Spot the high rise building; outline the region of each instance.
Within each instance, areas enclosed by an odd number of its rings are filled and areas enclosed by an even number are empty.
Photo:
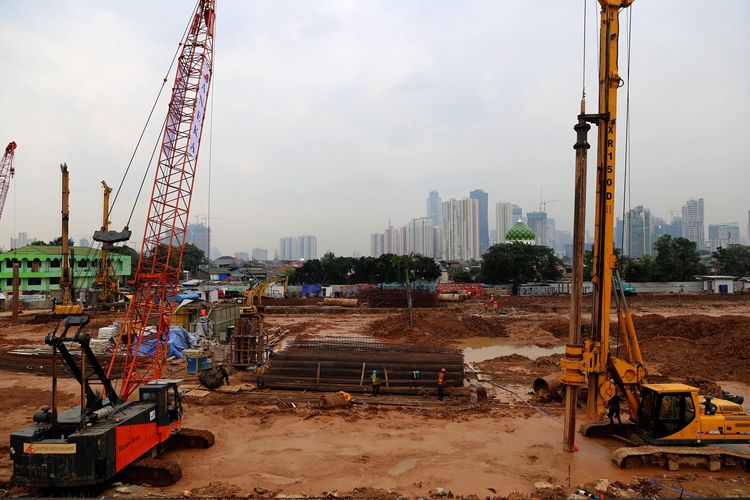
[[[654,230],[653,222],[652,221],[650,211],[642,206],[638,206],[628,211],[626,216],[624,228],[623,249],[623,255],[633,258],[639,258],[645,255],[652,255]]]
[[[407,253],[413,253],[428,257],[434,257],[434,241],[432,220],[427,217],[411,219],[407,227]]]
[[[442,201],[439,195],[438,191],[433,190],[429,194],[426,204],[426,216],[432,220],[433,226],[442,226]]]
[[[298,237],[299,241],[300,254],[300,258],[307,260],[317,259],[318,255],[317,248],[317,237],[313,235],[303,235]]]
[[[92,247],[91,241],[87,238],[80,238],[79,241],[79,246],[82,247]]]
[[[615,220],[614,234],[613,237],[615,248],[622,250],[623,246],[623,235],[624,227],[622,219],[621,220],[618,216]]]
[[[484,254],[489,247],[488,207],[488,194],[481,189],[470,191],[470,198],[478,201],[479,211],[479,248],[480,254]]]
[[[268,251],[267,249],[257,248],[257,247],[252,249],[252,260],[257,261],[267,261],[268,259]]]
[[[433,253],[432,257],[436,259],[443,259],[443,236],[442,227],[438,226],[433,226],[432,237],[433,235]]]
[[[748,210],[748,221],[747,225],[748,235],[748,243],[750,243],[750,210]]]
[[[384,233],[384,253],[389,254],[393,254],[397,255],[402,253],[401,250],[401,234],[399,229],[391,226],[389,226]]]
[[[687,239],[696,243],[699,250],[705,248],[704,209],[704,201],[702,197],[698,199],[689,199],[682,208],[682,228],[683,226],[682,236]]]
[[[382,233],[371,233],[370,236],[370,257],[377,257],[383,254],[383,248],[379,244],[380,240],[381,242]]]
[[[203,223],[187,224],[186,238],[186,242],[191,244],[203,251],[208,259],[209,253],[209,246],[210,228]]]
[[[235,252],[233,257],[239,261],[243,261],[246,262],[250,260],[250,254],[247,252],[239,251],[241,252]]]
[[[505,235],[511,228],[516,221],[520,219],[514,219],[514,205],[509,202],[498,202],[496,205],[496,231],[497,243],[505,243],[506,240]]]
[[[547,212],[539,211],[537,212],[528,212],[526,216],[527,218],[527,224],[534,233],[535,235],[535,245],[549,246],[550,243],[547,231]]]
[[[479,203],[477,199],[465,198],[461,200],[451,199],[442,203],[443,219],[443,255],[445,260],[456,260],[463,261],[479,259],[481,254],[479,244]]]
[[[512,219],[514,224],[519,221],[523,221],[523,211],[521,207],[517,205],[513,204],[512,207]]]
[[[309,260],[317,258],[317,238],[313,235],[303,235],[297,236],[281,237],[279,245],[280,249],[279,256],[280,260],[297,260],[302,259]]]
[[[719,247],[726,248],[727,246],[740,243],[740,234],[739,223],[736,222],[717,224],[708,224],[709,246],[709,250],[715,252]]]
[[[547,246],[551,248],[556,251],[558,248],[557,243],[555,239],[556,230],[555,221],[553,218],[548,218],[546,222],[546,228]]]

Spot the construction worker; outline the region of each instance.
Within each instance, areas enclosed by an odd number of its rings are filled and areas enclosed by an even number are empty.
[[[438,399],[443,400],[445,392],[445,383],[446,369],[443,367],[438,375],[437,387],[438,391]]]
[[[372,392],[372,396],[376,397],[379,393],[380,387],[380,380],[377,374],[377,370],[372,370],[371,376]]]
[[[620,411],[620,404],[623,399],[619,395],[615,394],[609,401],[609,407],[608,416],[610,424],[614,424],[614,418],[616,418],[619,424],[622,424],[621,420]]]
[[[218,370],[221,374],[223,378],[225,385],[229,385],[230,384],[229,377],[229,372],[227,368],[225,367],[223,363],[219,363],[218,366]]]
[[[256,385],[258,389],[265,389],[264,377],[265,369],[265,364],[261,362],[257,362],[255,370],[256,380]]]
[[[414,369],[411,373],[410,376],[411,384],[410,384],[412,388],[414,388],[418,387],[420,378],[421,378],[421,373],[418,369]]]

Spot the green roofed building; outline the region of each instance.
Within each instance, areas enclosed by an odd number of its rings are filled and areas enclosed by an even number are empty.
[[[26,246],[7,252],[0,253],[0,291],[12,291],[13,263],[19,263],[20,288],[21,292],[48,292],[60,289],[60,278],[62,266],[62,248],[58,246]],[[71,265],[71,272],[74,288],[90,288],[94,282],[100,262],[101,252],[97,249],[85,247],[70,247]],[[123,284],[131,272],[131,256],[110,253],[110,264],[114,273]]]
[[[536,236],[533,230],[527,226],[524,222],[520,220],[506,233],[505,238],[508,243],[518,242],[526,244],[534,245],[536,240]]]

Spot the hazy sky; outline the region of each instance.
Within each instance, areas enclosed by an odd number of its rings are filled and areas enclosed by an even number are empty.
[[[538,207],[540,196],[555,201],[547,209],[559,229],[571,229],[575,123],[581,92],[583,0],[510,1],[218,0],[212,114],[207,117],[191,213],[200,217],[208,214],[208,151],[212,151],[211,210],[214,244],[225,254],[266,246],[272,255],[281,235],[317,234],[319,254],[329,247],[338,254],[369,253],[369,234],[423,215],[428,191],[436,188],[443,198],[468,196],[468,191],[480,187],[489,193],[491,227],[496,201],[513,201],[528,210]],[[4,1],[0,21],[0,142],[17,141],[16,174],[0,224],[0,244],[6,248],[15,229],[46,240],[59,235],[60,163],[66,161],[71,173],[71,232],[76,239],[90,235],[101,223],[101,179],[117,187],[194,4],[193,0],[69,1]],[[636,0],[632,8],[631,111],[632,207],[642,203],[667,220],[689,197],[704,197],[707,223],[739,221],[745,236],[748,215],[750,82],[750,1]],[[116,228],[125,223],[165,113],[170,92],[167,88],[111,218]],[[590,112],[596,101],[596,7],[588,0],[588,91]],[[131,223],[137,242],[141,240],[153,173]],[[620,95],[619,153],[624,152],[624,88]],[[621,75],[625,78],[625,36],[621,37]],[[624,192],[618,181],[618,214]],[[593,177],[589,177],[590,207],[593,202]],[[593,148],[588,171],[594,173]]]

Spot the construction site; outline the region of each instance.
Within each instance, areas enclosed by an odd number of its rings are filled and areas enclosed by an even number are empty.
[[[91,231],[95,248],[74,247],[71,242],[70,174],[67,163],[60,163],[60,239],[21,247],[4,255],[0,265],[6,276],[0,327],[0,497],[187,498],[530,498],[551,499],[695,497],[750,497],[750,328],[750,294],[745,283],[730,276],[704,276],[704,292],[696,275],[665,292],[638,291],[623,280],[615,243],[615,168],[618,109],[620,22],[634,0],[598,0],[598,93],[587,113],[585,87],[570,123],[570,194],[574,208],[570,271],[561,282],[470,283],[447,278],[451,263],[440,262],[441,278],[415,281],[412,254],[393,257],[398,283],[289,283],[300,263],[287,262],[282,271],[251,281],[193,280],[186,269],[187,229],[205,120],[211,105],[217,1],[198,0],[141,134],[142,139],[163,91],[170,103],[150,162],[134,200],[119,197],[131,164],[117,187],[102,181],[102,224]],[[0,217],[13,175],[18,142],[9,142],[0,164]],[[519,252],[538,247],[532,233],[506,245]],[[149,197],[144,225],[133,219],[142,190]],[[125,251],[132,229],[143,232],[138,253]],[[131,212],[127,221],[111,222],[117,201]],[[594,185],[587,188],[590,149],[595,160]],[[586,222],[589,192],[593,221]],[[586,228],[593,228],[592,243],[587,242]]]
[[[750,478],[742,468],[725,466],[715,472],[695,463],[671,472],[665,464],[621,469],[611,457],[624,443],[618,440],[579,437],[574,454],[561,450],[564,406],[557,394],[534,393],[534,380],[558,375],[568,324],[568,297],[503,297],[498,312],[485,313],[481,297],[441,307],[414,308],[413,327],[409,327],[407,309],[305,305],[302,299],[276,299],[265,308],[263,328],[278,340],[261,390],[257,387],[254,369],[232,368],[228,385],[208,390],[188,368],[184,358],[166,363],[163,377],[180,379],[186,426],[212,430],[216,443],[209,449],[167,450],[160,459],[179,463],[183,477],[173,485],[160,487],[129,483],[102,487],[110,495],[125,497],[327,496],[387,498],[433,496],[566,498],[578,487],[610,497],[674,496],[676,489],[697,496],[747,496],[750,492]],[[750,322],[747,297],[691,295],[643,295],[630,300],[645,359],[649,359],[649,382],[683,382],[716,393],[749,394],[750,372],[745,338]],[[55,324],[47,314],[3,318],[0,370],[7,374],[1,383],[2,431],[7,435],[28,423],[30,416],[51,402],[49,356],[40,340]],[[6,442],[0,467],[2,488],[9,494],[30,494],[35,491],[12,484],[13,467]],[[58,405],[74,406],[80,397],[78,383],[69,377],[58,380]],[[444,364],[449,371],[445,400],[436,399],[436,373]],[[125,319],[123,313],[102,313],[89,325],[95,330]],[[377,369],[383,382],[379,396],[371,396],[370,368]],[[419,381],[410,380],[409,373],[416,368],[423,372]],[[719,365],[713,361],[729,350],[734,354]],[[336,398],[340,389],[351,395],[351,402]],[[591,311],[584,306],[584,323]]]

